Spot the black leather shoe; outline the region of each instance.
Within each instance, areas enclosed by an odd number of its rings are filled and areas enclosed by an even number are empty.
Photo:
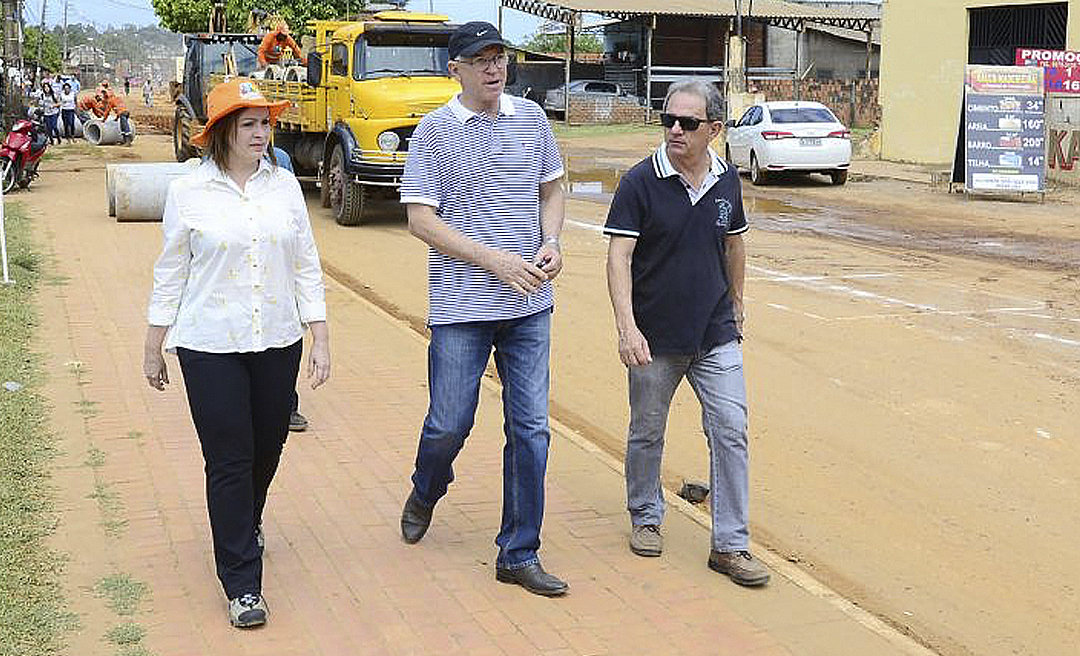
[[[410,494],[404,506],[401,518],[401,530],[403,539],[406,543],[413,544],[419,541],[425,534],[431,522],[433,507],[426,506],[418,498],[414,489]]]
[[[520,585],[533,594],[550,597],[565,595],[569,588],[566,583],[545,571],[538,562],[521,568],[511,569],[496,566],[496,579],[501,582]]]

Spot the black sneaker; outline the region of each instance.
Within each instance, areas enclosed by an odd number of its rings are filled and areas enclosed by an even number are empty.
[[[302,432],[306,430],[308,426],[308,420],[301,414],[297,411],[293,411],[290,416],[289,425],[289,430],[295,432]]]
[[[229,613],[232,626],[240,628],[248,628],[263,625],[267,621],[268,610],[264,600],[259,593],[247,593],[229,601]]]

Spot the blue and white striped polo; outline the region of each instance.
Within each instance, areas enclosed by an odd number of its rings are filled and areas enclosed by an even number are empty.
[[[531,262],[542,244],[539,193],[541,184],[560,178],[565,173],[557,145],[544,111],[532,101],[503,94],[497,116],[474,112],[462,105],[458,97],[423,118],[412,136],[401,188],[401,202],[433,206],[441,221],[481,244],[515,253]],[[550,282],[543,284],[538,291],[525,297],[482,268],[429,249],[429,325],[510,319],[526,316],[551,307],[554,299]]]

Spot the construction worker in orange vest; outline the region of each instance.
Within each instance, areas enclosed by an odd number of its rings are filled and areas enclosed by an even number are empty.
[[[108,86],[103,86],[100,91],[103,114],[102,120],[107,120],[110,114],[115,114],[119,120],[121,137],[124,144],[130,144],[133,140],[133,133],[130,126],[130,115],[122,99],[116,94],[112,93]]]
[[[258,62],[260,67],[265,67],[270,64],[280,63],[286,49],[291,49],[296,58],[300,59],[301,63],[306,65],[307,59],[303,55],[300,47],[290,34],[287,26],[282,23],[265,35],[257,51]]]

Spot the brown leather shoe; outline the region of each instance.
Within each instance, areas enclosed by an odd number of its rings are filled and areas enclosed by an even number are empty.
[[[747,551],[722,552],[711,550],[708,562],[709,568],[719,573],[729,576],[733,582],[746,587],[755,587],[764,585],[770,580],[770,574],[763,564]]]
[[[425,534],[431,522],[433,507],[427,506],[420,501],[414,488],[404,506],[401,518],[401,533],[405,542],[411,544],[418,542]]]

